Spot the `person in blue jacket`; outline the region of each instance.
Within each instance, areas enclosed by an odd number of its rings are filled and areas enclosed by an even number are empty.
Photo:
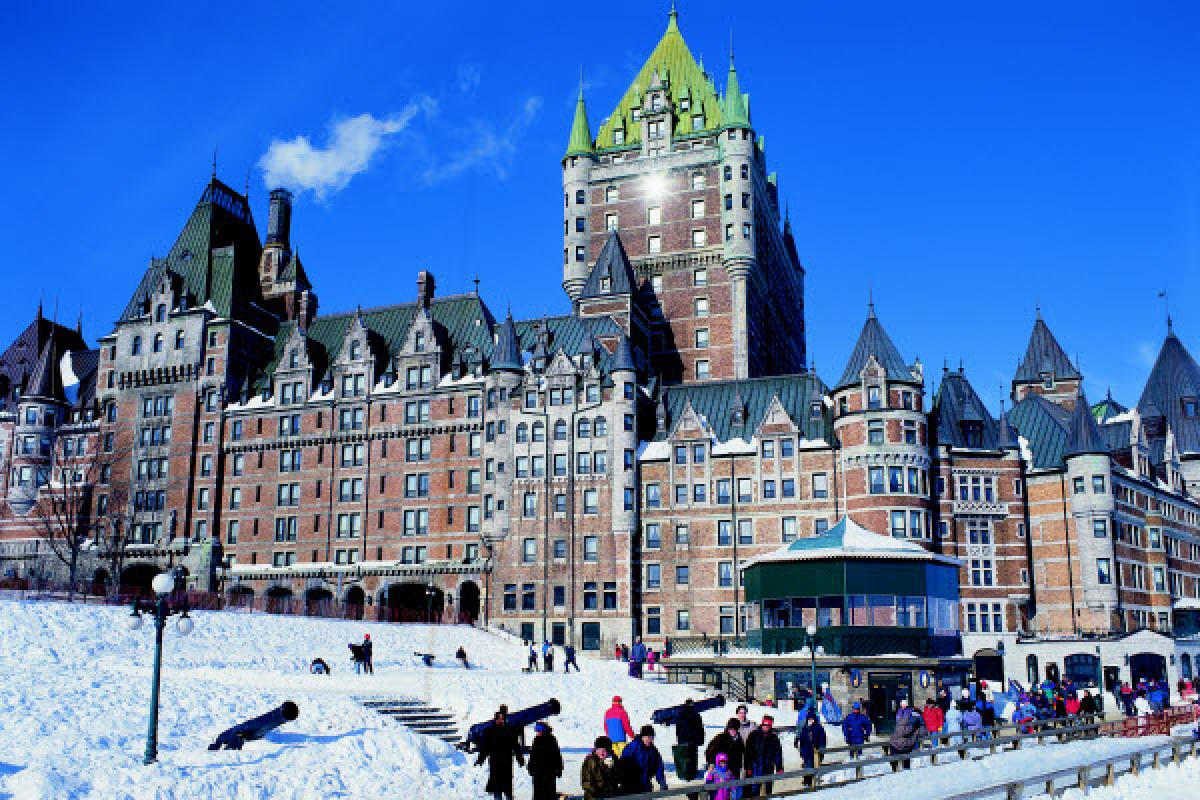
[[[643,666],[647,662],[648,652],[646,646],[638,636],[631,650],[629,659],[630,665],[629,671],[630,677],[641,678]]]
[[[640,729],[639,736],[625,747],[619,760],[617,772],[622,793],[629,794],[653,791],[652,782],[656,780],[662,790],[668,789],[665,776],[663,759],[654,744],[655,732],[653,726],[645,725]]]
[[[825,730],[816,716],[811,714],[806,720],[803,726],[798,728],[795,740],[795,746],[799,749],[804,769],[813,769],[816,765],[816,754],[825,748],[827,743],[827,738]],[[804,782],[806,786],[812,786],[814,782],[814,776],[806,776]]]
[[[872,724],[870,718],[863,712],[861,703],[856,701],[852,705],[851,713],[844,718],[841,726],[844,738],[849,748],[849,758],[858,758],[862,752],[861,746],[868,740],[872,732]]]

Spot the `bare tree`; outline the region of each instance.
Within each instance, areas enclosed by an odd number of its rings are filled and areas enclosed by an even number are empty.
[[[119,597],[121,576],[124,571],[129,545],[134,542],[131,515],[126,507],[126,498],[124,492],[119,490],[109,491],[103,504],[97,503],[94,531],[94,546],[98,559],[104,564],[109,575],[108,596],[112,601]]]
[[[35,530],[54,555],[66,568],[68,575],[68,599],[73,599],[77,586],[81,555],[92,542],[98,517],[94,512],[97,479],[107,459],[91,454],[91,448],[78,447],[80,443],[87,440],[87,436],[71,441],[72,447],[68,449],[66,437],[61,437],[56,448],[55,459],[46,484],[42,485],[31,511],[35,522]]]

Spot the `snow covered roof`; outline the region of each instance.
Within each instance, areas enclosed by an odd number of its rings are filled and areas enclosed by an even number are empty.
[[[818,560],[849,559],[920,560],[956,566],[960,566],[961,562],[955,559],[930,552],[915,542],[907,541],[876,533],[860,525],[849,517],[845,517],[825,533],[812,537],[798,539],[772,552],[750,559],[743,565],[743,569],[758,564]]]

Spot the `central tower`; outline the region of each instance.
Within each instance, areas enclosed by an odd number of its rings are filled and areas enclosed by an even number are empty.
[[[723,95],[705,69],[693,57],[680,32],[673,8],[664,34],[614,110],[592,138],[584,97],[581,90],[562,167],[564,196],[564,288],[580,316],[610,314],[615,300],[628,299],[644,313],[629,315],[631,338],[643,339],[654,369],[669,383],[741,378],[802,372],[805,368],[804,277],[787,221],[782,223],[776,177],[767,170],[764,143],[751,124],[749,96],[742,92],[731,55]],[[636,279],[621,297],[612,280],[591,279],[607,240],[615,231]],[[636,330],[632,321],[645,319],[646,331]]]

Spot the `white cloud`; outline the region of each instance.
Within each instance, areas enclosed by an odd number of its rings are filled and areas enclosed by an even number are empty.
[[[289,140],[274,139],[257,164],[264,172],[264,181],[268,187],[285,186],[297,191],[311,190],[319,199],[343,189],[354,176],[366,170],[372,158],[385,144],[387,138],[404,130],[420,112],[431,114],[436,110],[436,102],[425,97],[412,101],[400,111],[381,119],[367,113],[331,122],[326,147],[315,147],[307,136],[301,135]]]
[[[481,71],[476,65],[470,64],[462,64],[458,66],[457,73],[458,87],[461,93],[465,94],[469,94],[481,84],[482,76]]]
[[[425,170],[422,175],[426,183],[432,183],[457,176],[474,169],[489,172],[501,180],[507,178],[520,137],[533,122],[543,104],[540,97],[534,96],[523,101],[517,113],[504,129],[498,131],[490,123],[474,121],[464,133],[466,144],[461,150],[442,163],[437,163]]]

